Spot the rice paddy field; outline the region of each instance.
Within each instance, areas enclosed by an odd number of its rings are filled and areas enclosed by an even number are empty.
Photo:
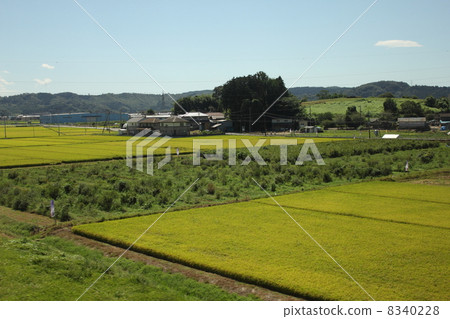
[[[323,300],[369,300],[371,295],[376,300],[449,300],[450,256],[448,248],[450,244],[449,204],[448,187],[444,186],[377,181],[353,184],[274,197],[298,223],[358,281],[368,294],[356,285],[272,199],[268,198],[238,203],[179,211],[106,222],[80,225],[73,228],[75,233],[127,248],[150,225],[160,218],[134,246],[134,250],[260,285],[305,298]]]
[[[32,127],[12,127],[7,129],[7,139],[0,139],[0,167],[14,167],[64,163],[125,158],[126,154],[126,143],[130,136],[119,136],[114,133],[101,134],[102,130],[90,129],[61,127],[61,134],[58,133],[58,128]],[[192,153],[192,141],[194,137],[184,137],[172,139],[163,146],[170,146],[173,154],[178,147],[180,153]],[[241,139],[248,139],[253,145],[262,137],[256,136],[227,136],[200,136],[194,138],[203,139],[220,139],[224,140],[223,148],[228,148],[228,139],[236,139],[238,148],[245,147]],[[321,138],[319,142],[328,142],[334,139]],[[304,142],[305,138],[297,138],[299,144]],[[155,153],[162,153],[166,150],[162,148]],[[210,149],[214,146],[205,146],[201,149]],[[269,145],[269,140],[265,141],[264,145]],[[270,137],[274,138],[285,138],[283,137]]]

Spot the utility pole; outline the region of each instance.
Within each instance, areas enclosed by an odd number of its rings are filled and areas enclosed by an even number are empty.
[[[251,117],[251,105],[249,105],[249,124],[248,133],[252,132],[251,131],[251,126],[252,122]]]
[[[4,138],[6,139],[7,138],[6,125],[6,120],[7,116],[5,114],[4,116]]]

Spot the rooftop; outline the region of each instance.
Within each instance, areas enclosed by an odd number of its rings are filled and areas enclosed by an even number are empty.
[[[184,119],[177,116],[172,116],[168,118],[160,121],[160,123],[188,123],[188,121]]]
[[[200,112],[188,112],[184,114],[179,115],[181,116],[179,117],[208,117],[208,114],[207,114]]]
[[[135,123],[139,122],[144,118],[142,117],[134,117],[130,118],[127,122],[128,123]]]

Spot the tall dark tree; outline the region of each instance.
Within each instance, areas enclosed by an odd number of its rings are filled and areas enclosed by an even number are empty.
[[[404,102],[400,105],[400,113],[405,117],[420,117],[424,116],[424,112],[420,104],[416,102],[409,100]]]
[[[397,114],[398,112],[397,104],[393,98],[388,97],[383,103],[384,111],[384,112],[393,114]]]
[[[364,119],[361,114],[357,111],[356,106],[351,106],[347,108],[345,118],[346,125],[349,127],[357,128],[358,127],[364,123]]]
[[[291,118],[301,116],[302,112],[301,103],[298,99],[288,92],[283,81],[280,77],[274,79],[269,77],[263,72],[259,72],[255,74],[231,79],[221,87],[215,89],[215,94],[220,96],[223,107],[228,111],[237,131],[263,131],[271,129],[272,118],[289,117]],[[264,111],[271,107],[254,125],[252,125]]]
[[[443,97],[436,101],[436,106],[444,112],[450,112],[450,103],[448,98],[444,97]]]
[[[428,96],[425,100],[424,104],[429,107],[434,108],[435,108],[437,104],[437,99],[432,96]]]

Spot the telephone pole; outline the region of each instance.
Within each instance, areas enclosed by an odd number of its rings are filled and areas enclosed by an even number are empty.
[[[7,116],[5,114],[4,116],[4,138],[6,139],[7,138],[6,125],[6,120]]]

